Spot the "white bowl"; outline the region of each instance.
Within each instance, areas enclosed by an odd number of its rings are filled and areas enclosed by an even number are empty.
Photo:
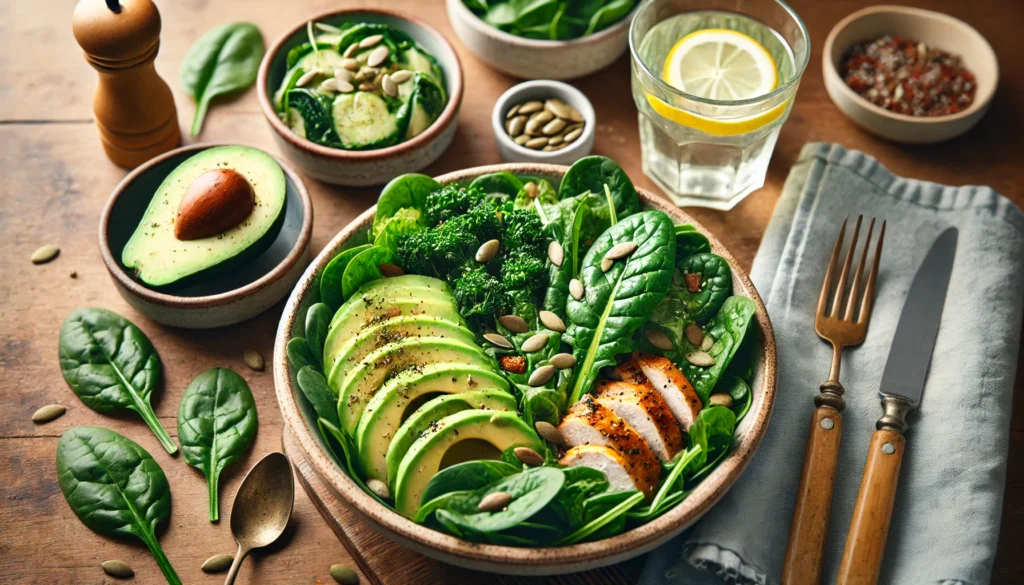
[[[636,7],[620,21],[601,31],[576,39],[560,41],[528,39],[499,30],[487,23],[467,8],[462,0],[447,0],[447,9],[450,23],[461,41],[472,53],[492,67],[515,77],[526,79],[550,79],[567,80],[586,76],[608,66],[626,51],[628,44],[628,30]]]
[[[501,158],[507,162],[534,162],[565,165],[570,165],[577,160],[590,154],[595,138],[596,116],[593,106],[583,93],[571,86],[562,82],[547,80],[535,80],[521,83],[511,88],[499,97],[492,112],[492,129],[495,134],[497,147]],[[560,150],[547,152],[526,148],[515,143],[507,133],[504,127],[507,112],[514,106],[532,100],[543,101],[550,98],[556,98],[577,109],[583,114],[585,121],[582,135],[568,146]]]
[[[855,122],[869,132],[893,141],[908,143],[935,143],[959,136],[974,126],[986,112],[998,82],[998,65],[994,51],[984,37],[967,23],[942,13],[916,8],[883,5],[870,7],[854,12],[835,25],[826,40],[823,52],[823,75],[827,92],[838,108]],[[964,64],[975,76],[977,85],[974,102],[966,109],[953,115],[930,117],[916,117],[895,113],[875,105],[857,94],[844,82],[838,72],[844,54],[855,43],[873,40],[885,34],[897,35],[917,40],[962,57]]]

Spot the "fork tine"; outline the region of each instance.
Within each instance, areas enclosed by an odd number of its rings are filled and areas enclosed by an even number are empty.
[[[842,308],[842,300],[845,287],[854,255],[855,255],[856,245],[863,216],[858,217],[850,244],[849,250],[844,261],[843,269],[840,276],[832,306],[831,317],[837,318]]]
[[[846,321],[853,321],[855,306],[859,297],[858,292],[862,279],[867,256],[876,219],[872,218],[862,250],[860,258],[855,272],[847,302],[845,314],[843,318]]]
[[[839,254],[845,234],[848,218],[845,218],[841,227],[824,279],[817,309],[817,315],[825,316],[829,294],[832,275],[834,269],[837,264]]]
[[[872,267],[865,289],[858,319],[858,324],[866,323],[870,315],[872,307],[875,290],[876,279],[879,267],[886,227],[886,221],[882,222]]]

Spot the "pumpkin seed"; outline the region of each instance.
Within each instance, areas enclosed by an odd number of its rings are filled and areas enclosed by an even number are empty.
[[[353,76],[352,72],[342,67],[334,68],[333,77],[339,81],[350,82]]]
[[[585,123],[585,118],[579,110],[571,106],[569,106],[570,109],[568,118],[572,121],[578,123]]]
[[[714,365],[715,361],[713,357],[705,351],[695,351],[685,355],[687,361],[696,366],[701,367],[709,367]]]
[[[341,61],[341,66],[345,69],[352,71],[358,71],[360,68],[360,64],[356,59],[350,58],[346,58]]]
[[[554,313],[550,311],[540,311],[538,315],[542,324],[549,329],[559,332],[566,332],[566,327],[562,319]]]
[[[363,67],[358,70],[358,72],[354,75],[353,80],[355,82],[362,82],[372,80],[377,74],[377,68]]]
[[[264,359],[257,351],[250,349],[245,349],[243,356],[243,362],[251,369],[257,371],[264,371]]]
[[[546,421],[539,421],[535,423],[535,428],[538,434],[546,441],[555,445],[560,445],[564,443],[564,438],[557,427]]]
[[[63,415],[66,411],[66,407],[59,404],[51,404],[38,408],[33,414],[31,418],[32,422],[39,424],[47,423]]]
[[[723,406],[730,409],[733,405],[733,399],[730,394],[726,393],[718,393],[716,394],[712,394],[709,399],[709,404],[715,406]]]
[[[405,270],[401,267],[397,265],[389,263],[382,263],[377,266],[383,276],[388,277],[394,277],[401,276],[405,274]]]
[[[345,565],[339,564],[335,564],[330,567],[330,575],[335,581],[341,585],[358,585],[359,581],[358,575],[355,570]]]
[[[684,335],[690,344],[696,347],[700,347],[704,336],[702,329],[695,324],[690,323],[684,330]]]
[[[604,257],[612,260],[616,260],[624,258],[635,252],[638,246],[635,242],[622,242],[614,246],[606,253]]]
[[[228,570],[233,562],[234,558],[232,555],[226,554],[220,554],[209,557],[201,566],[201,570],[207,573],[218,573]]]
[[[102,569],[109,575],[116,578],[129,578],[134,576],[134,571],[129,565],[119,560],[109,560],[102,563],[101,564]]]
[[[388,95],[392,97],[397,97],[398,91],[397,84],[392,80],[390,76],[384,75],[381,79],[381,87],[384,92]]]
[[[549,243],[547,250],[547,254],[550,261],[557,267],[561,267],[564,260],[564,250],[561,244],[557,241],[554,240]]]
[[[549,335],[545,333],[539,333],[532,336],[525,341],[523,343],[521,347],[522,351],[528,353],[533,353],[539,351],[545,347],[549,340]]]
[[[347,47],[342,56],[347,59],[352,57],[359,49],[358,43],[353,43]]]
[[[530,101],[523,104],[519,107],[518,114],[532,114],[541,111],[544,107],[544,103],[540,101]]]
[[[570,114],[569,109],[570,107],[564,102],[558,99],[552,98],[545,101],[545,108],[559,118],[568,118]]]
[[[353,57],[361,64],[365,64],[367,61],[369,53],[367,52],[362,52],[357,54]]]
[[[613,267],[614,261],[606,257],[602,259],[600,267],[601,267],[602,272],[606,273]]]
[[[565,369],[573,367],[576,363],[576,359],[571,353],[560,353],[553,356],[550,360],[551,365],[558,369]]]
[[[528,135],[522,134],[514,138],[514,142],[518,145],[523,146],[533,138]]]
[[[391,496],[388,486],[381,480],[375,478],[371,478],[366,481],[366,485],[374,494],[383,499],[389,499]]]
[[[304,87],[318,75],[318,71],[314,70],[310,70],[303,74],[296,82],[296,87]]]
[[[519,110],[521,106],[521,104],[517,104],[517,105],[512,106],[506,114],[506,119],[509,119],[515,116]]]
[[[713,346],[715,342],[713,338],[709,336],[705,336],[702,341],[700,347],[704,351],[709,351]]]
[[[319,91],[326,92],[335,93],[339,92],[338,80],[332,77],[323,81],[319,86]]]
[[[565,121],[557,118],[555,118],[543,126],[541,132],[547,136],[552,136],[557,134],[563,130],[566,125]]]
[[[523,185],[523,190],[529,198],[534,199],[538,196],[539,192],[539,188],[535,182],[529,181]]]
[[[506,128],[508,134],[514,138],[520,136],[523,132],[527,120],[526,116],[517,116],[507,121]]]
[[[656,348],[665,351],[669,351],[673,349],[673,343],[666,333],[656,327],[650,327],[644,331],[645,338]]]
[[[390,56],[390,49],[386,46],[379,46],[371,52],[367,59],[367,65],[371,67],[376,67],[382,64]]]
[[[484,339],[496,346],[501,347],[507,349],[515,349],[512,343],[502,335],[495,333],[488,333],[483,335]]]
[[[560,144],[558,145],[548,145],[543,148],[542,151],[547,152],[557,151],[562,149],[565,148],[566,144]]]
[[[333,34],[340,33],[341,29],[326,23],[317,22],[313,25],[321,31]]]
[[[584,285],[580,280],[573,278],[569,283],[569,291],[573,298],[578,301],[582,301],[585,293]]]
[[[525,320],[517,315],[512,314],[508,315],[505,315],[499,318],[499,322],[507,329],[517,334],[529,331],[529,325]]]
[[[556,146],[562,144],[564,140],[562,136],[561,135],[558,135],[554,136],[548,140],[548,144],[551,146]]]
[[[359,48],[369,48],[375,46],[383,40],[383,35],[379,34],[375,34],[367,37],[363,39],[359,42]]]
[[[532,138],[525,143],[526,148],[537,149],[543,147],[547,145],[547,137],[535,137],[537,138]]]
[[[482,498],[478,505],[478,510],[484,512],[490,512],[504,509],[512,501],[512,497],[510,493],[502,491],[496,491],[488,494]]]
[[[498,239],[493,239],[482,244],[476,253],[475,260],[479,263],[486,263],[492,260],[498,253],[500,247],[500,243]]]
[[[548,382],[554,375],[556,371],[555,367],[551,365],[546,365],[538,367],[528,378],[528,385],[532,387],[537,387],[542,386]]]
[[[400,70],[391,74],[391,78],[396,84],[400,84],[405,82],[412,78],[413,74],[411,71],[405,70]]]
[[[537,466],[543,464],[544,458],[536,451],[528,447],[517,447],[513,449],[514,456],[526,465]]]
[[[359,91],[368,92],[373,91],[374,87],[372,83],[368,82],[361,82],[357,88]]]
[[[341,93],[350,93],[355,91],[355,86],[351,83],[347,81],[338,80],[337,83],[338,91]]]
[[[581,135],[583,131],[582,127],[575,129],[571,131],[566,132],[563,137],[564,143],[571,143],[578,139]]]

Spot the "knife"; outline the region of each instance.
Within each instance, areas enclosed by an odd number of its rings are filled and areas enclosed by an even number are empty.
[[[873,434],[838,574],[837,585],[874,585],[878,580],[898,482],[898,477],[905,446],[906,417],[920,402],[939,326],[955,255],[958,235],[956,228],[949,228],[943,232],[933,244],[914,277],[898,322],[887,362],[883,371],[880,388],[881,401],[884,414],[876,423],[877,430]]]

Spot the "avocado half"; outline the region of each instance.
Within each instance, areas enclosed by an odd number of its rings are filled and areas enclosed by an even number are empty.
[[[134,272],[136,278],[148,286],[176,288],[189,285],[217,273],[223,272],[264,252],[276,238],[285,217],[286,182],[283,170],[273,157],[260,150],[243,146],[222,146],[204,150],[181,163],[166,178],[156,191],[135,231],[122,251],[122,264]],[[238,225],[214,236],[184,241],[175,237],[175,221],[180,202],[191,185],[202,174],[215,169],[231,169],[242,175],[253,189],[255,200],[253,211]]]

